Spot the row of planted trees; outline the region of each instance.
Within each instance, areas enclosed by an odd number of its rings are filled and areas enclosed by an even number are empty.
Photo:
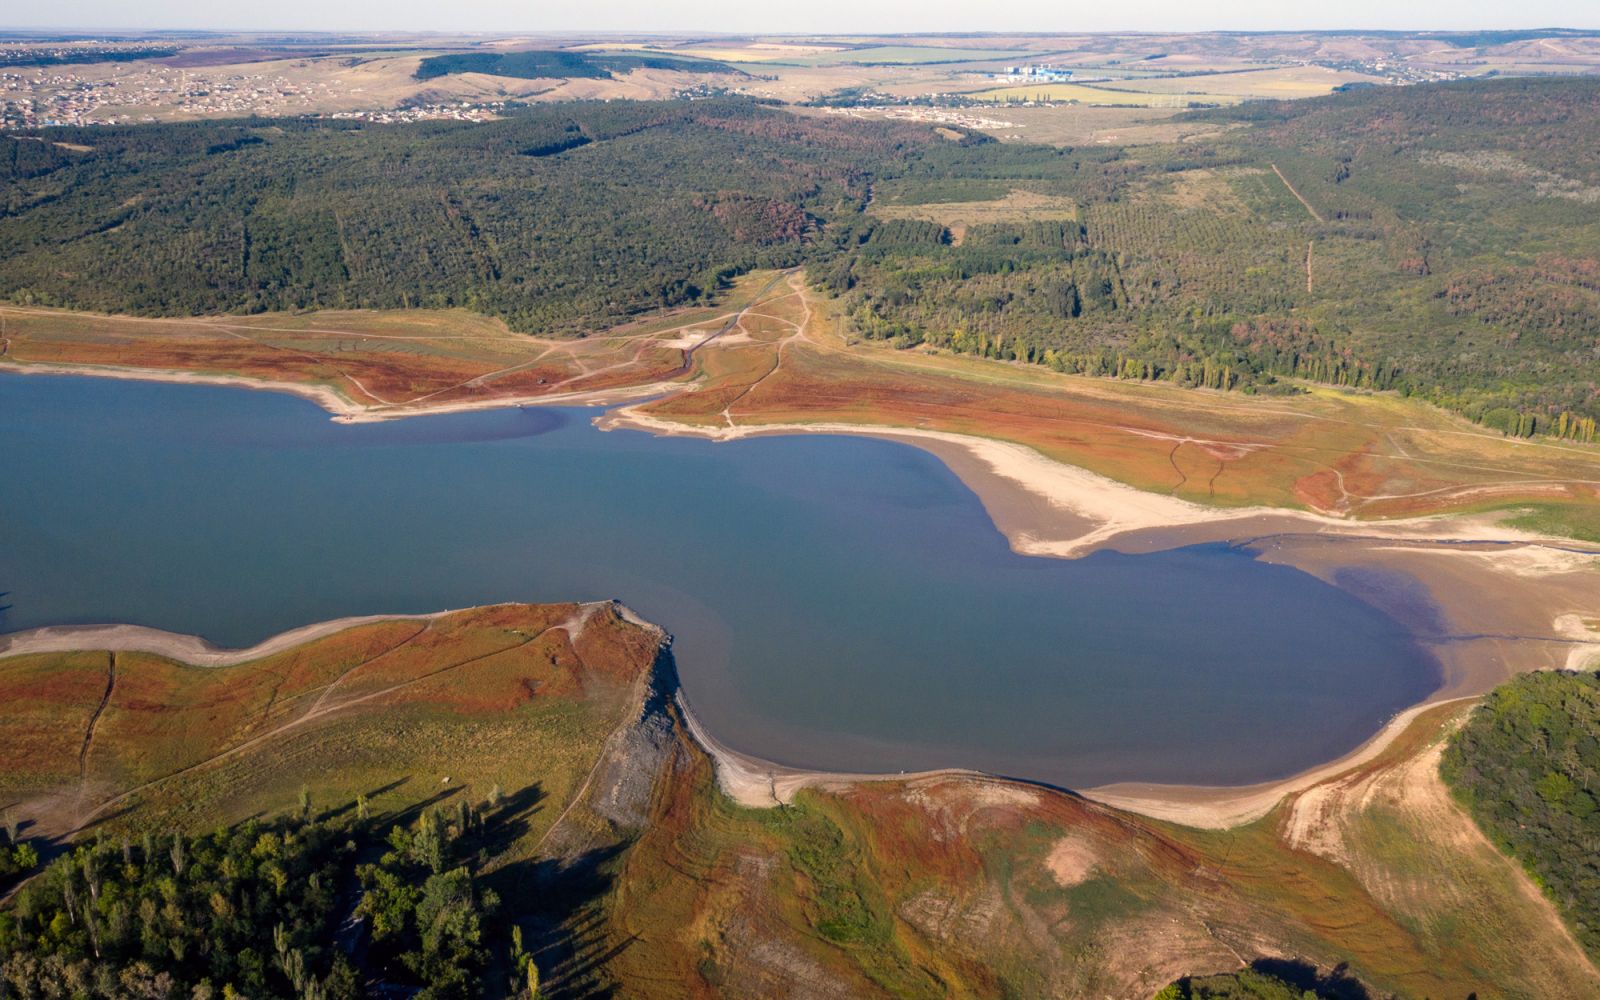
[[[292,815],[244,823],[197,836],[178,834],[96,839],[60,855],[20,889],[0,916],[0,998],[73,997],[293,998],[343,1000],[397,989],[429,1000],[480,996],[492,961],[484,923],[500,904],[494,893],[478,884],[485,836],[501,808],[497,791],[481,806],[461,801],[454,810],[425,810],[410,823],[379,828],[360,799],[349,818],[314,818],[307,797]],[[514,982],[509,995],[538,996],[538,971],[516,932],[509,943]]]

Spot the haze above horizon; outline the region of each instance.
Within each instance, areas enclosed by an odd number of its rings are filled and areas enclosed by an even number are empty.
[[[532,11],[512,0],[467,0],[444,11],[436,4],[413,0],[362,0],[336,5],[289,0],[268,7],[237,5],[223,10],[204,0],[154,0],[131,9],[119,0],[89,0],[13,12],[0,27],[18,29],[120,30],[331,31],[612,32],[846,33],[1075,32],[1147,31],[1170,32],[1306,30],[1468,30],[1560,27],[1600,29],[1600,7],[1577,0],[1528,0],[1511,10],[1497,0],[1427,0],[1401,5],[1375,0],[1355,0],[1328,10],[1305,11],[1271,0],[1237,0],[1199,8],[1179,0],[1130,0],[1113,8],[1068,11],[1043,0],[1023,0],[994,10],[952,0],[894,0],[866,5],[838,0],[815,0],[807,5],[777,10],[718,0],[678,0],[670,3],[618,0],[602,8],[572,7]]]

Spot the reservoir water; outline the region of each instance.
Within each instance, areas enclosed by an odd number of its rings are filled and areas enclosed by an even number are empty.
[[[620,599],[674,633],[678,672],[694,711],[730,747],[790,765],[873,772],[961,765],[1078,788],[1122,780],[1239,784],[1283,776],[1346,752],[1438,685],[1437,667],[1402,627],[1367,604],[1310,576],[1217,544],[1137,557],[1104,552],[1074,562],[1014,555],[972,493],[933,456],[906,445],[855,437],[804,436],[717,443],[592,428],[593,410],[513,409],[341,426],[308,401],[266,392],[65,377],[0,376],[0,592],[0,632],[52,624],[132,622],[244,646],[298,625],[345,615],[426,611],[495,602]]]

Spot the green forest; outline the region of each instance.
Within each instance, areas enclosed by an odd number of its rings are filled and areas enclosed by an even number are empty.
[[[580,336],[644,312],[700,302],[749,268],[805,265],[814,285],[839,297],[856,335],[897,345],[955,351],[1091,375],[1245,392],[1295,392],[1297,380],[1416,395],[1504,433],[1595,441],[1600,412],[1600,167],[1589,140],[1600,131],[1600,80],[1512,79],[1357,90],[1312,100],[1252,103],[1183,116],[1219,128],[1182,144],[1074,149],[999,142],[973,132],[953,141],[912,123],[806,117],[748,100],[580,103],[516,108],[498,122],[387,125],[319,119],[99,127],[0,137],[0,298],[16,303],[155,315],[345,308],[466,308],[503,318],[517,331]],[[940,221],[945,203],[997,202],[1019,191],[1068,207],[1042,219],[1024,209],[955,231]],[[445,55],[426,72],[459,72],[487,53]],[[519,53],[537,75],[541,53]]]
[[[1524,674],[1494,690],[1475,711],[1445,751],[1441,774],[1483,830],[1501,848],[1516,859],[1561,910],[1578,939],[1591,955],[1600,957],[1600,839],[1600,674],[1553,671]]]
[[[710,60],[644,53],[589,53],[564,50],[454,53],[423,58],[414,76],[421,81],[452,74],[479,73],[513,78],[538,79],[602,78],[639,69],[665,69],[697,73],[743,73],[726,64]]]
[[[919,130],[811,124],[743,101],[551,105],[478,126],[457,123],[381,126],[350,122],[277,120],[73,130],[93,150],[83,152],[27,135],[0,137],[0,296],[13,302],[150,315],[177,315],[315,308],[431,308],[460,306],[503,318],[519,331],[582,335],[643,311],[695,302],[742,270],[800,263],[818,229],[840,214],[858,214],[869,177],[858,164],[882,159],[927,134]]]
[[[479,996],[491,966],[509,979],[507,996],[537,991],[537,967],[523,947],[520,933],[488,924],[500,905],[494,891],[482,886],[480,870],[516,807],[496,794],[485,803],[427,810],[405,820],[381,823],[368,816],[365,801],[318,818],[304,794],[299,809],[284,817],[250,821],[197,836],[146,833],[141,837],[97,837],[60,855],[21,888],[0,916],[0,998],[79,997],[295,998],[321,1000],[397,994],[435,1000]]]
[[[41,46],[0,49],[0,68],[29,67],[40,67],[92,63],[116,63],[173,57],[179,53],[179,48],[146,46],[131,47],[83,46],[59,47]]]
[[[1507,81],[1367,89],[1314,100],[1252,103],[1183,117],[1248,126],[1213,139],[1137,148],[1058,149],[972,143],[920,150],[874,191],[891,220],[865,215],[855,239],[860,249],[813,267],[814,281],[843,297],[858,333],[867,337],[1047,365],[1061,371],[1247,391],[1292,391],[1292,379],[1417,395],[1511,435],[1549,434],[1593,442],[1600,413],[1600,176],[1586,138],[1600,129],[1600,85],[1593,81]],[[996,201],[1019,190],[1075,204],[1076,222],[1019,220],[966,227],[959,240],[944,226],[902,218],[911,212],[936,217],[941,203]]]

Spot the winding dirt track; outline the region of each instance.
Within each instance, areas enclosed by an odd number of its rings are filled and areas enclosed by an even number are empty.
[[[337,686],[359,671],[375,663],[411,642],[431,628],[431,621],[401,642],[389,647],[351,667],[325,686],[316,702],[302,714],[289,721],[170,773],[124,790],[78,815],[72,828],[64,833],[66,837],[76,836],[106,811],[149,789],[231,758],[342,710],[388,696],[417,684],[529,645],[558,629],[566,632],[570,640],[594,608],[586,605],[568,620],[555,624],[500,648],[441,666],[380,689],[328,704],[327,699]],[[106,704],[104,700],[94,716],[97,721]],[[89,744],[86,736],[85,754]]]

